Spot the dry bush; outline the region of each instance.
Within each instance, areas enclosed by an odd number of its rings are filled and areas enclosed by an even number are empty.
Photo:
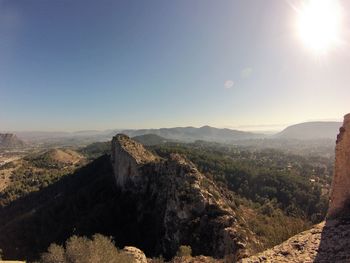
[[[42,254],[40,262],[43,263],[106,263],[104,262],[113,263],[133,263],[133,259],[129,256],[118,250],[115,246],[111,239],[106,237],[99,234],[95,234],[91,239],[84,237],[73,236],[66,241],[65,247],[55,244],[51,244],[46,253]]]

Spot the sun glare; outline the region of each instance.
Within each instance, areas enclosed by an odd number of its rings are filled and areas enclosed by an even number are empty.
[[[299,34],[306,46],[318,54],[326,52],[337,45],[339,42],[341,27],[341,10],[339,2],[336,0],[308,0],[303,2],[302,8],[298,11],[298,18],[297,25]]]

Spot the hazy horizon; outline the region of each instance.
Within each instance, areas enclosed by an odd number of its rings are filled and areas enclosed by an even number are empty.
[[[214,128],[223,129],[227,129],[243,131],[249,132],[264,133],[277,133],[281,131],[290,126],[303,123],[312,122],[337,122],[341,123],[342,121],[341,119],[337,120],[331,119],[322,119],[320,120],[308,120],[296,123],[284,124],[265,124],[261,125],[229,126],[216,126],[205,124],[197,126],[191,125],[162,126],[158,127],[120,127],[113,127],[105,129],[90,129],[82,130],[84,129],[78,130],[58,130],[60,129],[54,130],[55,129],[49,130],[50,129],[44,130],[0,130],[0,133],[11,133],[24,132],[24,133],[36,132],[61,133],[59,132],[66,133],[92,132],[100,132],[118,130],[118,131],[127,130],[153,129],[170,128],[184,128],[189,127],[200,128],[204,126],[209,126]]]
[[[281,130],[288,125],[313,120],[342,120],[343,115],[349,112],[350,80],[349,14],[350,2],[343,0],[336,1],[292,0],[287,1],[273,0],[265,1],[245,0],[233,1],[187,0],[171,1],[152,0],[145,2],[121,1],[64,0],[60,1],[20,0],[0,0],[0,131],[72,131],[117,129],[123,127],[132,129],[206,125],[222,128],[266,130]],[[327,24],[316,31],[320,19]]]

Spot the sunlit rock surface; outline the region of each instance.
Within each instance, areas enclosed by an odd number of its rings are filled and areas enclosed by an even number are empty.
[[[328,214],[329,218],[345,215],[350,215],[349,205],[350,195],[350,114],[347,114],[344,118],[344,122],[342,127],[340,129],[340,133],[338,134],[336,148],[336,155],[335,164],[330,203]]]

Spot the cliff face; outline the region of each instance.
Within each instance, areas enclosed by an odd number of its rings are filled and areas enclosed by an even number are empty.
[[[173,256],[180,245],[191,245],[194,254],[212,255],[216,257],[222,257],[229,254],[236,255],[240,253],[244,253],[246,238],[238,225],[236,215],[232,208],[230,203],[221,193],[214,183],[201,174],[197,169],[194,164],[177,154],[173,154],[167,160],[162,159],[148,151],[140,144],[123,135],[116,135],[112,141],[112,161],[117,187],[128,196],[136,196],[139,201],[137,208],[138,220],[143,222],[153,220],[150,224],[157,236],[155,246],[157,252],[169,257]]]
[[[336,152],[335,167],[332,185],[330,204],[328,214],[330,218],[348,214],[349,216],[350,210],[350,203],[349,205],[350,197],[350,114],[346,114],[344,118],[344,122],[337,137]]]

